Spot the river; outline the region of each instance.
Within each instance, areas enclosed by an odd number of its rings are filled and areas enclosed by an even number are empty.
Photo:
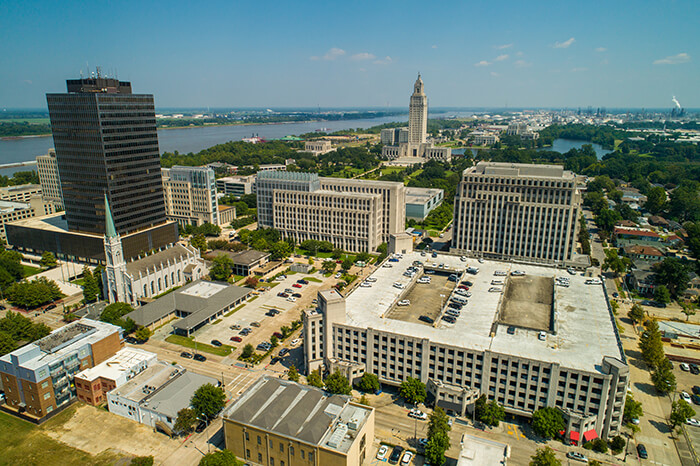
[[[297,135],[314,131],[324,128],[330,131],[335,131],[353,128],[366,128],[390,122],[404,120],[406,115],[395,115],[393,116],[370,119],[329,121],[275,124],[218,126],[209,126],[174,129],[162,129],[158,130],[159,147],[161,152],[172,152],[176,150],[182,153],[196,152],[212,146],[230,141],[237,141],[255,134],[262,138],[274,139],[290,135]],[[0,140],[0,164],[8,164],[35,160],[36,156],[46,154],[49,148],[53,148],[53,138],[48,136]],[[17,171],[36,169],[34,165],[24,167],[0,169],[0,174],[8,176]]]
[[[612,151],[604,149],[601,145],[585,141],[564,139],[557,139],[553,141],[552,147],[545,148],[541,150],[552,150],[564,154],[573,148],[580,149],[585,144],[590,144],[595,152],[598,159]],[[452,150],[452,154],[464,154],[466,148],[457,148]],[[471,149],[472,155],[475,156],[478,154],[478,149]]]

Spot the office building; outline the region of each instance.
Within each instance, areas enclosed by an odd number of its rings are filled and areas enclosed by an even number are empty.
[[[0,376],[5,391],[6,405],[9,409],[28,416],[41,422],[54,411],[68,405],[77,399],[74,377],[78,372],[96,366],[116,354],[124,345],[121,336],[122,328],[107,323],[84,318],[53,331],[47,336],[0,357]]]
[[[475,131],[470,134],[470,138],[473,140],[473,144],[479,146],[489,146],[494,144],[500,141],[500,137],[497,133],[484,131]]]
[[[319,292],[317,308],[303,313],[305,369],[309,371],[319,368],[329,372],[340,371],[355,383],[365,372],[375,374],[383,384],[398,386],[408,377],[417,378],[427,385],[428,401],[460,416],[470,415],[477,399],[483,395],[501,405],[508,414],[529,418],[538,408],[549,407],[560,409],[566,422],[566,438],[596,434],[606,439],[620,432],[626,392],[629,382],[629,368],[604,287],[600,282],[548,266],[472,260],[462,261],[459,256],[448,255],[426,258],[415,252],[407,252],[390,268],[378,267],[371,276],[370,286],[358,287],[345,296],[332,289]],[[426,260],[415,276],[404,275],[405,268]],[[468,300],[456,286],[465,280],[471,281]],[[429,271],[432,284],[416,283]],[[457,301],[466,302],[461,311],[455,311]],[[405,306],[396,306],[404,298],[410,302]],[[451,274],[456,275],[456,282],[447,277]]]
[[[75,375],[74,380],[78,400],[96,406],[106,402],[106,396],[108,392],[123,385],[128,381],[143,371],[157,360],[157,355],[137,348],[125,347],[110,358],[95,366],[84,370]]]
[[[243,393],[223,414],[223,428],[225,448],[233,452],[237,457],[258,465],[273,466],[329,465],[340,466],[358,466],[366,464],[371,460],[372,448],[374,441],[374,408],[354,403],[349,396],[329,394],[317,388],[267,376],[260,378]]]
[[[199,250],[193,247],[183,245],[178,243],[130,261],[125,258],[121,237],[117,232],[111,212],[111,203],[105,198],[104,202],[107,222],[104,238],[105,267],[102,273],[102,279],[105,297],[110,303],[125,302],[137,307],[144,298],[151,298],[161,294],[173,287],[181,286],[190,281],[199,279],[208,272],[204,262],[200,258]]]
[[[193,167],[175,166],[169,169],[162,168],[163,185],[167,217],[170,220],[177,222],[181,226],[190,225],[197,226],[207,223],[220,226],[215,175],[214,170],[208,167]]]
[[[458,254],[473,255],[497,259],[558,264],[564,264],[572,260],[575,252],[581,201],[581,195],[577,188],[575,175],[561,166],[481,162],[465,170],[456,192],[455,201],[452,251]]]
[[[327,140],[315,140],[313,141],[306,141],[304,151],[312,153],[314,155],[319,155],[324,154],[333,150],[332,147],[331,141]]]
[[[67,81],[67,93],[46,94],[55,148],[55,159],[60,181],[65,211],[59,215],[34,222],[25,222],[7,232],[8,241],[14,248],[39,254],[49,251],[62,258],[92,262],[105,262],[102,237],[105,232],[105,193],[111,204],[116,230],[125,240],[124,252],[128,258],[175,243],[178,238],[177,224],[166,218],[153,98],[151,94],[132,94],[131,83],[103,77],[98,72],[96,77]]]
[[[248,194],[251,194],[255,192],[255,187],[256,175],[249,175],[247,176],[233,176],[220,178],[216,180],[217,192],[224,195],[232,195],[238,197]]]
[[[173,320],[176,316],[180,318],[173,323],[173,329],[175,333],[187,336],[208,323],[213,321],[235,308],[250,297],[254,289],[230,285],[223,283],[197,280],[159,298],[127,314],[138,325],[153,329]]]
[[[256,274],[261,276],[268,271],[266,266],[269,262],[270,253],[251,249],[237,252],[222,250],[215,250],[206,256],[209,260],[214,260],[217,256],[224,255],[230,258],[233,262],[233,274],[244,277]]]
[[[45,215],[53,213],[54,203],[45,201],[40,194],[34,195],[25,202],[0,200],[0,238],[7,241],[6,227],[9,223]]]
[[[426,188],[406,187],[406,218],[418,221],[423,221],[428,216],[430,212],[441,204],[444,198],[444,190],[440,189]]]
[[[23,185],[0,187],[0,200],[6,201],[23,202],[28,202],[33,198],[43,196],[43,190],[41,185],[31,184],[25,184]]]
[[[214,378],[188,371],[181,366],[162,361],[155,361],[123,385],[107,393],[108,409],[112,413],[151,427],[168,435],[176,433],[174,425],[177,419],[177,414],[181,409],[189,408],[191,399],[197,389],[204,385],[209,384],[219,386],[220,382]]]
[[[37,169],[43,196],[47,200],[53,202],[57,209],[63,209],[63,200],[60,179],[56,157],[55,149],[49,149],[47,155],[36,156]]]
[[[405,188],[402,183],[332,178],[320,178],[317,174],[292,172],[266,171],[257,174],[258,227],[272,227],[280,231],[283,237],[292,238],[299,242],[309,239],[329,241],[339,248],[349,251],[374,251],[381,243],[389,241],[389,235],[401,232],[405,227]]]
[[[391,159],[423,159],[445,161],[451,161],[451,148],[435,147],[433,143],[428,141],[427,135],[428,101],[424,89],[424,84],[419,74],[414,86],[414,91],[410,98],[408,129],[400,128],[385,129],[380,132],[380,139],[383,145],[382,156]]]

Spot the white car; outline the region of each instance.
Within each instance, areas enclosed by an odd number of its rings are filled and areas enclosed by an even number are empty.
[[[690,366],[686,363],[681,363],[680,366],[681,370],[686,372],[690,371]]]
[[[408,416],[414,418],[422,420],[426,420],[428,418],[427,414],[416,408],[413,408],[408,414]]]
[[[397,282],[393,284],[393,287],[400,289],[404,289],[405,287],[406,286],[398,282]]]
[[[691,402],[691,398],[689,394],[687,392],[683,391],[680,393],[680,397],[685,401],[690,404]]]
[[[369,277],[364,281],[371,283],[373,283],[377,281],[377,279],[373,277]]]
[[[361,287],[367,288],[372,287],[372,284],[368,282],[365,281],[360,284],[360,288]]]
[[[394,266],[390,263],[385,263],[383,266],[383,268],[391,268]]]
[[[465,256],[461,256],[460,259],[460,261],[465,262],[467,261],[467,258]]]
[[[385,459],[388,452],[388,446],[384,445],[381,445],[377,453],[376,458],[378,460],[383,460]]]
[[[401,466],[408,466],[413,458],[413,453],[409,451],[406,451],[403,455],[403,456],[400,463]]]
[[[287,301],[292,302],[296,302],[296,298],[292,296],[291,296],[287,298]]]
[[[583,462],[588,462],[588,458],[584,455],[578,452],[572,451],[566,454],[566,458],[572,459]]]
[[[511,276],[524,276],[525,274],[525,272],[520,270],[516,270],[516,271],[511,272]]]
[[[546,332],[542,331],[540,331],[538,335],[538,339],[542,341],[545,341],[547,336]]]
[[[406,306],[410,305],[410,300],[406,299],[400,301],[396,304],[399,306]]]
[[[290,342],[292,346],[295,346],[300,343],[300,339],[298,338],[296,339],[294,339]]]
[[[686,420],[686,424],[698,427],[700,427],[700,421],[697,421],[699,420],[692,418],[690,418]]]
[[[417,280],[417,283],[422,284],[430,284],[431,282],[431,281],[430,277],[426,276],[424,276]]]

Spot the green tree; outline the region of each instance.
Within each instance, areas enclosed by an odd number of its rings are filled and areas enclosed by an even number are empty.
[[[663,187],[652,187],[647,193],[647,200],[644,205],[644,208],[651,213],[655,215],[661,212],[665,209],[667,201],[666,197],[666,193]]]
[[[96,300],[99,294],[98,282],[92,272],[88,266],[84,266],[83,271],[83,296],[86,303],[92,302]]]
[[[319,369],[317,369],[313,371],[308,375],[307,380],[308,385],[319,388],[323,388],[324,384]]]
[[[49,251],[45,251],[42,255],[40,261],[41,266],[45,268],[49,269],[53,268],[57,266],[57,262],[56,258],[53,253]]]
[[[294,382],[299,382],[300,378],[300,376],[297,369],[296,369],[295,365],[291,365],[287,373],[288,379]]]
[[[549,446],[545,446],[544,448],[540,448],[536,450],[535,454],[531,457],[530,466],[561,466],[561,462],[557,459],[555,453]]]
[[[641,402],[636,401],[632,395],[626,394],[626,400],[623,415],[623,417],[626,422],[630,422],[634,419],[640,419],[643,415],[643,410]]]
[[[152,456],[139,456],[131,459],[130,464],[130,466],[153,466],[154,462],[154,457]]]
[[[226,396],[224,390],[211,384],[206,384],[199,387],[192,396],[190,403],[198,417],[203,417],[207,419],[213,419],[224,408]]]
[[[429,416],[428,433],[428,442],[425,449],[425,456],[430,463],[438,465],[443,464],[445,460],[444,454],[450,447],[449,431],[451,430],[447,416],[442,408],[436,407]]]
[[[177,432],[182,432],[187,433],[191,431],[193,427],[197,420],[197,415],[193,409],[189,408],[183,408],[178,411],[176,420],[174,426],[174,430]]]
[[[293,250],[290,244],[286,241],[279,241],[274,243],[270,246],[271,260],[277,260],[286,259],[291,254]]]
[[[495,400],[487,401],[486,396],[482,395],[477,401],[475,405],[476,413],[475,412],[476,418],[488,426],[497,427],[504,418],[505,414],[503,407],[499,405]]]
[[[134,310],[132,306],[127,303],[118,302],[107,305],[100,315],[100,320],[106,322],[116,325],[123,326],[124,321],[123,317],[125,316]]]
[[[618,454],[623,451],[626,445],[625,441],[621,436],[617,435],[610,442],[610,450],[611,448],[613,454]]]
[[[15,341],[10,334],[0,330],[0,355],[4,355],[9,353],[13,351],[16,347]]]
[[[426,397],[426,388],[424,383],[418,378],[408,377],[401,383],[399,393],[408,403],[413,404],[422,403]]]
[[[667,304],[671,302],[671,297],[670,292],[665,285],[659,285],[655,287],[654,294],[654,300],[661,304]]]
[[[630,264],[630,260],[628,258],[619,256],[617,250],[613,249],[606,249],[605,252],[606,257],[603,263],[602,270],[611,270],[615,275],[619,275],[625,272],[628,268]]]
[[[334,248],[331,254],[331,258],[335,260],[341,259],[343,252],[341,249],[338,248]]]
[[[653,368],[659,366],[665,358],[661,336],[658,324],[655,320],[650,320],[646,322],[646,328],[640,337],[639,346],[641,350],[641,354],[644,361]]]
[[[534,411],[532,418],[532,426],[534,431],[543,438],[550,439],[555,437],[558,433],[566,428],[566,424],[561,413],[558,409],[550,407],[544,407]]]
[[[246,359],[250,358],[253,355],[254,351],[254,347],[250,344],[246,344],[243,349],[241,354],[241,358]]]
[[[686,306],[684,306],[681,311],[683,313],[686,315],[686,321],[688,321],[690,316],[694,315],[696,314],[696,310],[690,307]]]
[[[332,260],[325,260],[322,264],[322,269],[325,273],[329,274],[334,272],[336,268],[336,263]]]
[[[151,337],[152,333],[147,327],[141,326],[135,331],[134,336],[138,341],[142,342],[146,342]]]
[[[664,285],[668,288],[672,297],[676,300],[687,288],[690,280],[689,273],[689,267],[684,264],[679,258],[671,257],[667,257],[661,262],[655,265],[654,269],[655,275],[655,281],[657,284]]]
[[[365,392],[369,392],[374,393],[380,389],[380,383],[377,375],[371,373],[365,372],[360,380],[358,384],[359,389]]]
[[[596,438],[591,442],[592,444],[592,450],[601,453],[607,453],[608,449],[608,445],[606,441],[605,440],[600,438]]]
[[[609,234],[613,231],[615,224],[622,219],[620,213],[612,209],[604,208],[598,214],[595,218],[595,222],[598,227],[602,230]]]
[[[695,416],[696,412],[685,400],[680,399],[672,403],[672,407],[669,419],[672,429],[682,425],[686,422],[686,420]]]
[[[30,281],[26,280],[11,285],[5,292],[5,298],[14,305],[28,309],[32,309],[59,299],[65,296],[54,281],[42,276],[34,279]]]
[[[233,272],[234,266],[233,260],[228,256],[224,254],[221,254],[214,258],[212,262],[213,264],[209,272],[209,275],[212,280],[219,281],[227,281]]]
[[[273,348],[277,347],[279,342],[277,337],[274,335],[272,335],[270,339],[270,342]]]
[[[635,323],[639,323],[643,322],[645,314],[644,309],[639,304],[635,303],[627,314],[630,319]]]
[[[244,462],[237,459],[233,453],[229,450],[226,449],[210,453],[203,456],[199,463],[199,466],[243,466]]]
[[[676,379],[672,369],[670,361],[664,357],[661,363],[653,371],[651,375],[651,379],[654,386],[659,393],[664,394],[674,391],[676,388]]]
[[[335,372],[327,376],[324,381],[326,390],[331,393],[338,394],[346,395],[350,395],[351,391],[351,387],[349,382],[347,378],[337,370]]]
[[[192,236],[190,240],[190,245],[193,247],[197,248],[200,252],[202,255],[207,249],[207,241],[204,235],[202,234],[197,234]]]
[[[347,258],[342,262],[341,267],[344,272],[348,272],[353,265],[353,262],[351,258]]]

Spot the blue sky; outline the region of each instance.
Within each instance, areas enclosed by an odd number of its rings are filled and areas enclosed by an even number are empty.
[[[373,2],[173,1],[75,2],[0,0],[0,107],[45,107],[45,92],[65,92],[65,79],[78,77],[80,70],[100,64],[105,71],[116,69],[120,79],[132,80],[135,91],[155,94],[157,107],[177,107],[406,106],[417,71],[422,73],[431,106],[546,107],[555,106],[670,107],[673,94],[687,108],[700,107],[700,42],[699,38],[700,4],[699,0],[575,1],[532,2],[514,1]]]

